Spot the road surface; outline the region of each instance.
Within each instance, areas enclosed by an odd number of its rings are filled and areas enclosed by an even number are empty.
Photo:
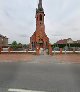
[[[21,62],[23,61],[17,62],[0,62],[0,92],[10,92],[9,88],[10,89],[15,89],[32,90],[49,92],[80,92],[80,64],[69,63],[68,61],[68,63],[64,62],[60,62],[55,59],[51,56],[46,56],[40,55],[42,56],[37,56],[32,60],[29,62]],[[12,91],[15,92],[22,92],[20,91]],[[29,91],[31,92],[33,91]]]

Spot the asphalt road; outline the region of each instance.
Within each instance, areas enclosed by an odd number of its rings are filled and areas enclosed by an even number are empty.
[[[0,63],[0,92],[8,92],[9,87],[10,88],[17,89],[34,90],[40,91],[53,92],[80,92],[80,64],[63,63],[60,63],[54,59],[50,56],[38,56],[35,58],[30,62],[4,62]]]

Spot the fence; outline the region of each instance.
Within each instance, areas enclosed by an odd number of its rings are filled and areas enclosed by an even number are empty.
[[[24,53],[25,54],[36,54],[36,51],[26,51],[28,50],[22,51],[13,51],[9,49],[3,49],[3,51],[0,47],[0,54],[11,54],[15,53],[20,54]],[[72,50],[74,51],[65,51],[67,50],[63,51],[61,48],[61,51],[55,51],[57,50],[52,51],[52,54],[75,54],[73,53],[77,54],[80,54],[80,50],[78,51]]]
[[[62,54],[80,54],[80,51],[62,51]],[[53,54],[60,54],[60,51],[52,51]]]
[[[1,54],[10,54],[8,53],[12,54],[16,53],[17,54],[23,54],[21,53],[28,54],[36,54],[36,51],[1,51]]]

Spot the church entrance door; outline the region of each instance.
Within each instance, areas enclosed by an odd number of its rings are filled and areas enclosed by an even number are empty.
[[[39,53],[40,55],[44,55],[44,49],[42,48],[40,48]]]
[[[43,50],[45,49],[44,48],[40,48],[39,53],[41,55],[48,55],[48,49]]]

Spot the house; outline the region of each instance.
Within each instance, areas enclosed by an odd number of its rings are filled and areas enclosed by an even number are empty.
[[[0,34],[0,47],[4,47],[8,46],[8,38],[7,37]]]
[[[67,41],[68,44],[71,44],[75,42],[70,38],[68,38]]]
[[[62,39],[56,42],[58,44],[72,44],[74,41],[70,38],[66,39]]]

